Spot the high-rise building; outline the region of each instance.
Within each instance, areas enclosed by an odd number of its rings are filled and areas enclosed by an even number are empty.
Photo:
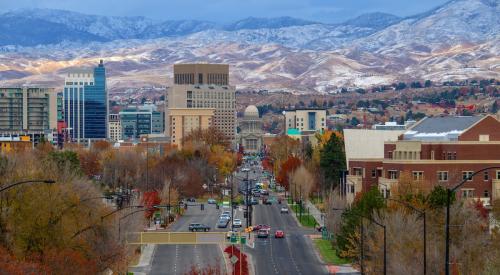
[[[107,123],[109,106],[108,105],[108,96],[106,84],[106,71],[102,59],[98,66],[93,69],[85,69],[73,70],[68,73],[65,79],[64,94],[64,117],[66,124],[69,139],[79,142],[90,140],[95,140],[106,139],[107,135]]]
[[[174,67],[174,85],[167,90],[166,103],[166,135],[170,135],[169,114],[169,110],[175,108],[204,109],[215,109],[212,124],[230,140],[234,143],[236,135],[236,114],[235,87],[229,85],[229,65],[225,64],[176,64]]]
[[[193,131],[199,129],[204,130],[209,128],[212,124],[215,109],[205,108],[169,108],[168,122],[169,128],[167,131],[167,135],[171,138],[171,143],[181,149],[183,145],[183,139],[187,136]]]
[[[119,114],[109,114],[108,125],[108,135],[109,135],[108,139],[111,141],[117,141],[121,140],[122,136],[122,132],[121,123],[120,119]]]
[[[119,113],[121,129],[121,139],[125,140],[138,139],[141,135],[154,134],[160,134],[164,132],[164,116],[163,112],[157,111],[156,106],[152,105],[145,105],[138,107],[129,107],[123,110]]]
[[[53,88],[27,87],[19,87],[17,88],[0,88],[0,132],[3,134],[20,134],[47,133],[57,129],[57,120],[58,116],[57,107],[57,94]]]

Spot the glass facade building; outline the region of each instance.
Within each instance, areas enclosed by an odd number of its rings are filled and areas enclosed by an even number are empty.
[[[82,142],[86,140],[107,139],[108,99],[106,83],[106,71],[102,59],[98,66],[91,70],[76,70],[68,73],[65,81],[64,96],[64,117],[69,137],[72,141]]]
[[[122,139],[125,140],[129,140],[138,139],[141,135],[154,134],[160,134],[164,132],[164,113],[156,111],[156,106],[142,106],[140,107],[130,107],[124,110],[119,113],[121,127]]]

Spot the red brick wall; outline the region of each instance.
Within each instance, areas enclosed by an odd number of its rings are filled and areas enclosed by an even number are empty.
[[[461,164],[440,164],[439,162],[420,164],[385,163],[384,164],[384,176],[387,177],[387,170],[395,170],[399,171],[399,175],[403,172],[407,172],[411,174],[414,171],[424,171],[424,180],[432,185],[442,185],[450,187],[456,186],[460,182],[462,181],[462,171],[477,171],[484,168],[494,166],[500,166],[500,164],[479,164],[475,163]],[[489,196],[491,197],[492,191],[492,180],[496,175],[496,170],[489,170],[489,180],[485,182],[483,173],[474,176],[472,181],[464,184],[461,188],[475,188],[475,196],[482,197],[485,190],[488,191]],[[448,171],[448,182],[439,182],[437,176],[437,171]]]
[[[480,143],[474,144],[434,144],[422,144],[421,159],[431,160],[431,152],[434,151],[434,160],[443,160],[443,152],[445,152],[447,159],[447,152],[456,152],[456,160],[500,160],[500,144],[487,143],[481,144]]]
[[[500,141],[500,122],[495,118],[491,116],[488,116],[468,130],[460,135],[459,138],[460,141],[479,141],[479,135],[489,135],[490,141]]]
[[[350,169],[349,173],[350,175],[354,175],[353,170],[353,168],[364,168],[365,173],[363,178],[362,181],[363,186],[363,190],[368,190],[370,187],[378,184],[378,176],[377,174],[375,178],[372,177],[372,170],[383,166],[382,161],[350,161],[349,164]]]

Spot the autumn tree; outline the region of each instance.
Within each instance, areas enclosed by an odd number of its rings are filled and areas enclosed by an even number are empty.
[[[289,174],[291,174],[291,182],[298,187],[296,189],[299,194],[294,194],[295,198],[296,197],[300,194],[303,198],[307,199],[313,189],[314,185],[314,179],[310,172],[306,169],[304,165],[301,165]]]
[[[300,166],[301,162],[298,158],[293,156],[289,156],[287,160],[281,165],[278,175],[276,179],[280,184],[282,186],[288,190],[290,191],[289,186],[290,188],[289,180],[291,173],[292,173]]]

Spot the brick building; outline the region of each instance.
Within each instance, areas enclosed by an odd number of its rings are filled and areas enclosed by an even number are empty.
[[[468,177],[475,171],[488,167],[500,166],[500,122],[498,118],[491,116],[455,117],[430,117],[422,120],[410,128],[395,141],[384,142],[384,157],[376,159],[349,159],[349,173],[345,185],[348,200],[352,200],[357,192],[368,189],[372,186],[377,186],[385,196],[389,196],[391,188],[395,186],[403,173],[407,173],[415,181],[432,186],[439,185],[447,187],[452,187]],[[492,199],[500,198],[500,168],[489,170],[475,176],[461,187],[457,195],[461,197],[480,199],[487,205],[491,205]]]

